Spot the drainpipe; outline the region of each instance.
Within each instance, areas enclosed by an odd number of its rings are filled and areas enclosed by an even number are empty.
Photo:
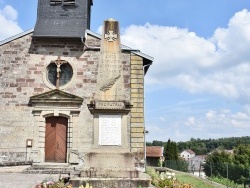
[[[144,128],[144,171],[146,171],[146,134],[150,133],[145,129],[145,124],[146,126],[145,121],[145,80],[143,76],[143,118],[144,126],[143,124]],[[145,65],[143,67],[143,74],[145,70],[145,67],[147,67],[151,65],[153,63]],[[144,75],[145,77],[145,74]]]

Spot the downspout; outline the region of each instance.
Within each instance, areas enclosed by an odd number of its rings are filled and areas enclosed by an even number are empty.
[[[143,124],[144,130],[144,171],[146,171],[146,134],[148,134],[148,132],[145,128],[145,124],[146,126],[145,121],[145,78],[144,80],[145,76],[145,72],[144,74],[145,70],[145,67],[149,67],[152,63],[145,65],[143,67],[144,78],[143,76],[143,120],[144,126]]]

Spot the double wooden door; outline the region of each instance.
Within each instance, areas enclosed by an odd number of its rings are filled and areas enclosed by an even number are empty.
[[[45,162],[49,162],[64,163],[66,162],[67,150],[67,135],[68,119],[64,117],[50,117],[46,118],[46,123],[45,142]]]

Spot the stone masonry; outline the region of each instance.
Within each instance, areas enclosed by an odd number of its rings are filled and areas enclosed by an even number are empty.
[[[97,79],[98,63],[100,59],[100,38],[90,33],[89,32],[84,45],[80,39],[32,39],[32,32],[0,45],[0,119],[2,120],[0,124],[0,162],[7,161],[28,161],[43,162],[44,158],[44,154],[45,118],[50,114],[66,116],[69,120],[68,140],[67,149],[67,161],[70,163],[78,164],[82,155],[88,151],[93,143],[92,137],[93,133],[93,118],[87,107],[94,97],[96,89]],[[130,149],[137,157],[140,162],[144,157],[144,90],[143,85],[144,81],[143,58],[128,51],[122,51],[122,55],[123,76],[125,92],[125,99],[130,102],[133,106],[130,113],[128,124],[128,137],[131,141]],[[74,107],[76,111],[80,111],[77,115],[68,107],[58,107],[48,109],[40,107],[42,112],[38,112],[30,103],[30,97],[53,90],[55,87],[49,85],[46,75],[47,66],[59,57],[70,63],[73,69],[73,77],[70,83],[60,89],[65,92],[83,98],[83,104],[78,108]],[[32,147],[26,147],[26,143],[27,139],[31,139],[33,143]]]

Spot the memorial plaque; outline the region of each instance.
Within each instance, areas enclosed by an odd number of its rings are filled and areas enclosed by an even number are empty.
[[[113,145],[117,145],[117,146],[121,145],[121,115],[99,115],[99,145],[109,145],[109,146]]]
[[[98,109],[125,109],[125,105],[124,102],[116,101],[97,101],[95,105],[95,108]]]

